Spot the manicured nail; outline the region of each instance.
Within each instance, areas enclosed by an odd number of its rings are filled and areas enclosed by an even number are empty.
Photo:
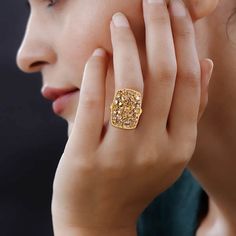
[[[129,27],[129,23],[126,17],[122,13],[118,12],[119,13],[114,14],[112,18],[113,22],[116,27]]]
[[[186,15],[186,9],[184,3],[180,0],[172,0],[172,11],[174,15],[178,17],[182,17]]]
[[[164,0],[146,0],[148,4],[163,4],[164,2]]]
[[[93,56],[105,57],[106,54],[104,50],[100,48],[99,48],[95,50],[92,55]]]

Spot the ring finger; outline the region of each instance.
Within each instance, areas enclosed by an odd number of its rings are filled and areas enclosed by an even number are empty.
[[[127,88],[135,90],[143,94],[143,78],[141,66],[138,49],[136,42],[135,37],[130,27],[130,25],[127,19],[123,14],[119,12],[114,15],[112,19],[113,19],[110,26],[111,30],[111,35],[113,50],[114,75],[115,79],[115,90]],[[108,140],[111,138],[116,138],[120,137],[124,138],[123,135],[124,130],[117,128],[112,127],[110,124],[107,136]],[[133,133],[133,130],[125,130],[126,134]]]

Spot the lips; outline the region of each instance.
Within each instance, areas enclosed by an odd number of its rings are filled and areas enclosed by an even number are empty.
[[[79,89],[77,88],[57,89],[59,88],[44,87],[41,92],[43,96],[44,97],[49,100],[53,101],[53,112],[59,115],[64,111],[69,102],[75,99],[76,98],[74,97],[79,95]]]
[[[49,100],[54,101],[58,98],[67,94],[70,93],[74,92],[78,90],[78,88],[73,88],[61,89],[48,87],[44,87],[41,92],[42,92],[43,97],[44,97]]]

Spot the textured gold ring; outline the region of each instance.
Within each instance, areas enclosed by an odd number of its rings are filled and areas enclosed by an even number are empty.
[[[137,91],[132,89],[124,88],[125,89],[121,89],[116,92],[112,103],[110,107],[111,113],[111,123],[113,127],[124,129],[134,129],[137,127],[142,110],[141,105],[142,107],[142,97],[141,93]]]

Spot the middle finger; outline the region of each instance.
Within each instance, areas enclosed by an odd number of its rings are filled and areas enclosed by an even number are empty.
[[[165,0],[160,0],[156,1],[152,0],[143,0],[144,19],[145,23],[146,35],[147,69],[148,74],[145,83],[143,107],[144,112],[143,114],[144,124],[152,125],[153,128],[158,130],[161,128],[166,129],[166,125],[171,105],[175,83],[177,68],[175,49],[170,20],[169,13]]]

